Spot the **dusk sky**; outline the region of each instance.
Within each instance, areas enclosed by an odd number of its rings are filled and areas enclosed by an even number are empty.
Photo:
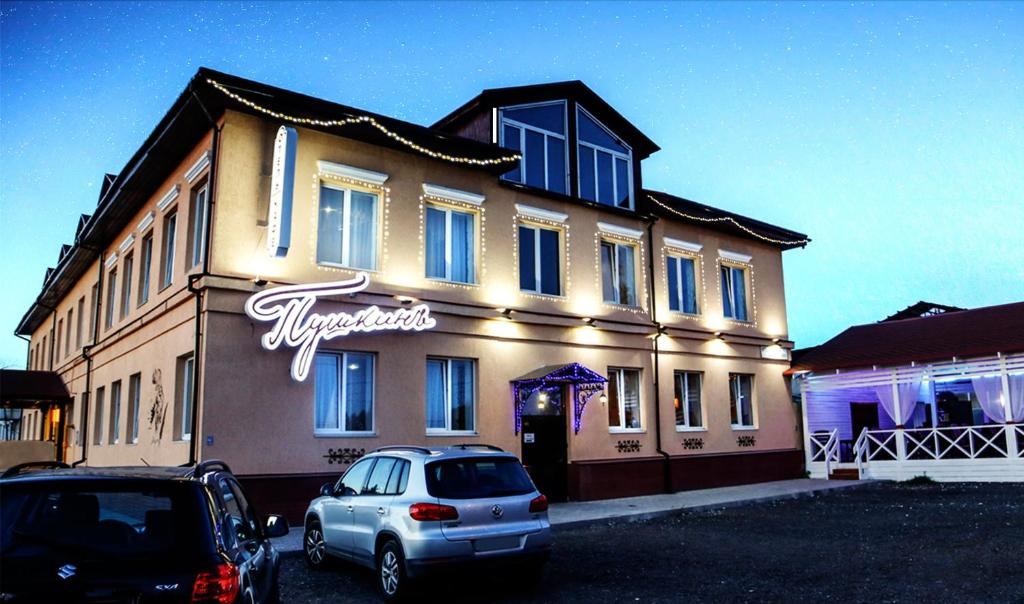
[[[119,172],[201,65],[422,124],[431,123],[485,88],[574,79],[583,80],[663,148],[643,164],[645,185],[806,233],[814,242],[784,254],[790,336],[800,347],[818,344],[853,324],[876,321],[920,299],[972,308],[1024,299],[1024,5],[1011,3],[753,4],[648,3],[344,4],[244,3],[1,3],[0,14],[0,250],[4,295],[0,300],[0,367],[24,367],[26,344],[12,335],[63,243],[72,242],[79,214],[93,212],[103,173]]]

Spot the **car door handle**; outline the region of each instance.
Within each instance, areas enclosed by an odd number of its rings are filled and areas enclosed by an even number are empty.
[[[352,505],[347,505],[347,511],[349,512],[353,512],[354,508],[354,506]]]
[[[380,516],[384,516],[385,514],[386,513],[384,508],[383,507],[379,507],[377,510],[377,514]]]

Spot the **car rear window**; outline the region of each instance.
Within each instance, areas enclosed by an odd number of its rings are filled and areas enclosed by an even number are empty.
[[[116,483],[90,484],[86,482],[34,482],[21,484],[5,484],[0,499],[0,535],[3,539],[2,552],[6,555],[22,548],[44,548],[57,552],[85,552],[101,557],[163,557],[195,554],[202,545],[210,541],[202,531],[210,532],[209,513],[205,514],[197,488],[179,484],[150,483],[131,487]]]
[[[442,499],[470,499],[521,495],[533,492],[535,488],[525,470],[517,459],[509,457],[487,457],[483,458],[462,458],[439,461],[425,466],[427,490],[432,496]]]

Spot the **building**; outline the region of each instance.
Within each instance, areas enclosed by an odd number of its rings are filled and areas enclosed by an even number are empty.
[[[797,355],[790,373],[797,375],[803,401],[807,465],[812,477],[845,476],[902,480],[924,475],[938,481],[1024,481],[1024,302],[968,310],[922,302],[877,323],[851,327],[824,344]]]
[[[80,218],[77,232],[16,331],[30,337],[29,366],[60,372],[75,399],[70,458],[89,464],[179,464],[198,458],[225,458],[259,498],[290,497],[304,502],[362,452],[386,444],[490,443],[521,454],[538,484],[554,498],[594,499],[798,476],[803,471],[798,418],[783,375],[790,359],[781,252],[808,243],[805,235],[643,187],[641,162],[659,147],[580,81],[485,91],[429,128],[201,68],[124,170],[106,178],[95,214]]]

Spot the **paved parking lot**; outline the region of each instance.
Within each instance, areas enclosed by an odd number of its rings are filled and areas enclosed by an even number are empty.
[[[610,524],[556,532],[556,547],[543,582],[535,588],[521,585],[514,577],[468,576],[422,585],[417,599],[455,602],[599,602],[846,601],[955,601],[1024,603],[1024,485],[914,485],[881,483],[807,498],[746,505],[723,510],[689,513],[647,522]],[[371,573],[341,562],[325,572],[309,572],[299,554],[288,554],[281,573],[284,602],[378,602]]]

